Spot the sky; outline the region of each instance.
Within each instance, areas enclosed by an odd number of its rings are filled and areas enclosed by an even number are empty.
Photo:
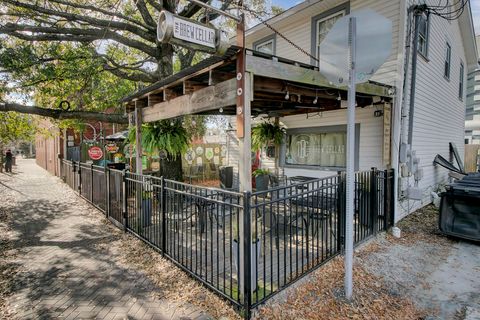
[[[470,2],[472,10],[473,19],[475,30],[476,35],[480,35],[480,0],[470,0]],[[274,5],[276,5],[280,6],[285,9],[287,9],[303,1],[293,0],[271,0]]]
[[[480,35],[480,0],[471,0],[470,2],[471,4],[473,19],[475,30],[476,35]]]

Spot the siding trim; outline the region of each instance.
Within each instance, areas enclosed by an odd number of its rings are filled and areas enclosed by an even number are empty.
[[[340,11],[344,11],[347,16],[350,12],[350,1],[349,1],[342,4],[321,13],[311,18],[311,28],[310,32],[311,36],[311,55],[315,57],[316,57],[316,46],[317,28],[316,26],[318,21]],[[311,58],[310,57],[311,63],[311,65],[316,65],[315,59]]]

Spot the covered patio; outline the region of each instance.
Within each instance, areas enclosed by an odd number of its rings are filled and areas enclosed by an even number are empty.
[[[136,127],[141,128],[140,124],[190,115],[236,115],[236,135],[238,139],[238,186],[211,188],[149,176],[142,174],[140,137],[141,131],[137,129],[137,167],[135,173],[107,170],[106,211],[111,219],[156,248],[175,263],[232,303],[248,311],[334,256],[342,252],[345,222],[345,176],[340,168],[328,171],[321,176],[272,174],[274,183],[266,190],[252,190],[251,141],[252,119],[260,115],[280,121],[289,117],[306,118],[323,113],[341,112],[345,105],[347,93],[345,88],[338,88],[328,82],[315,67],[249,50],[244,51],[240,62],[241,49],[232,46],[223,57],[212,57],[140,91],[124,100],[127,112],[133,113]],[[355,214],[354,221],[355,243],[360,242],[391,225],[393,200],[393,171],[388,169],[390,143],[389,134],[390,87],[370,82],[357,86],[357,108],[363,108],[375,105],[375,109],[386,124],[381,133],[384,143],[381,154],[376,155],[382,160],[382,168],[358,168],[355,178]],[[123,187],[117,188],[111,181],[121,181]],[[304,172],[292,166],[291,172]],[[323,121],[319,116],[318,125]]]

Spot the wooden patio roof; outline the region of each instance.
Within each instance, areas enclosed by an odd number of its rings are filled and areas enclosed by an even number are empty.
[[[236,54],[240,48],[233,46],[222,57],[213,56],[193,66],[179,72],[135,93],[122,101],[126,106],[127,112],[132,112],[136,106],[142,108],[142,117],[144,122],[149,122],[176,117],[189,114],[217,114],[234,115],[236,111]],[[265,114],[278,117],[302,113],[334,110],[342,107],[342,100],[347,100],[347,88],[334,86],[320,74],[317,67],[246,49],[246,72],[251,74],[250,92],[251,110],[252,115]],[[390,102],[392,98],[389,92],[390,86],[372,82],[357,85],[357,107],[363,107],[369,105],[376,101],[373,97],[379,97],[385,102]]]

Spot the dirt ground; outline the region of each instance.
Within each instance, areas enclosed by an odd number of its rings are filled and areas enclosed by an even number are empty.
[[[310,276],[289,288],[262,307],[256,315],[257,319],[440,319],[460,319],[479,320],[478,313],[480,309],[480,245],[448,238],[439,234],[437,226],[438,210],[432,206],[427,206],[404,219],[398,225],[402,230],[402,236],[399,240],[387,234],[383,234],[356,249],[354,267],[354,295],[352,303],[342,300],[343,282],[343,257],[338,257],[317,270]]]

